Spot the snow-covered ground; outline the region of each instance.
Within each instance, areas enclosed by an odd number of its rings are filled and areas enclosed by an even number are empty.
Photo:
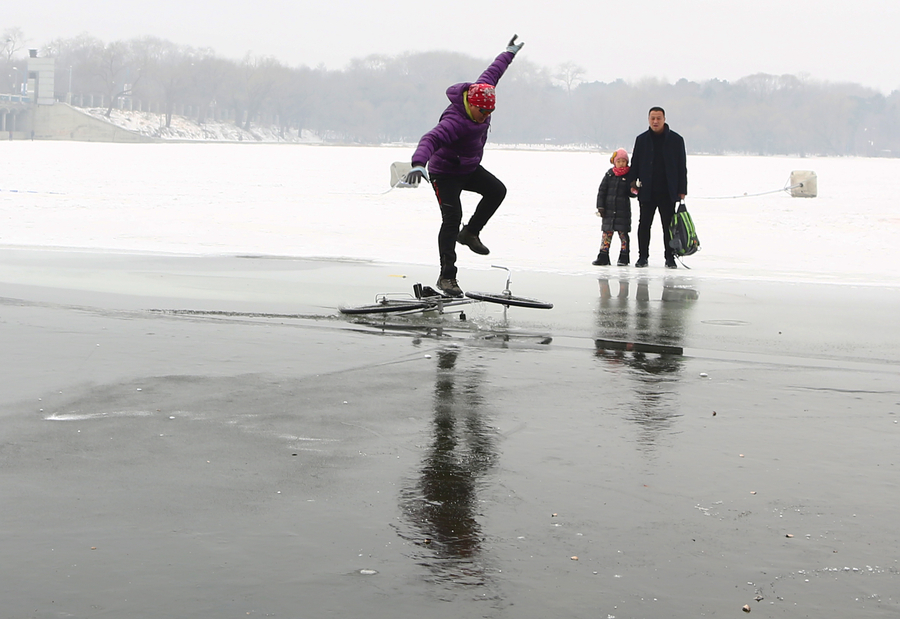
[[[4,171],[0,185],[0,244],[5,246],[56,247],[190,254],[251,254],[352,259],[432,265],[437,263],[436,238],[440,215],[429,187],[390,190],[390,163],[409,160],[413,147],[343,147],[303,144],[246,143],[181,143],[119,144],[27,141],[3,142]],[[685,261],[693,277],[746,278],[900,286],[900,217],[894,199],[900,192],[900,159],[689,156],[689,209],[696,223],[702,250]],[[590,263],[599,248],[600,224],[594,205],[598,182],[609,165],[606,152],[560,152],[490,148],[483,164],[505,182],[510,193],[481,237],[493,252],[485,258],[460,250],[461,279],[467,269],[488,269],[492,263],[523,269],[572,274],[598,272]],[[794,170],[812,170],[818,176],[818,198],[795,198],[782,191]],[[649,273],[662,268],[662,231],[654,224]],[[465,215],[474,209],[474,195],[463,194]]]
[[[147,136],[171,140],[177,140],[253,142],[318,143],[323,141],[312,133],[303,129],[301,137],[295,131],[282,133],[279,127],[253,125],[247,131],[231,122],[223,122],[208,120],[201,123],[195,119],[173,114],[168,127],[165,126],[165,116],[153,113],[113,109],[107,119],[107,108],[78,108],[83,112],[126,129]]]

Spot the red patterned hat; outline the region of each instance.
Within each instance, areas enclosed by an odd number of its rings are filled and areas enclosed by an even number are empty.
[[[468,90],[468,102],[470,106],[488,110],[495,110],[495,87],[489,84],[477,83],[470,86]]]

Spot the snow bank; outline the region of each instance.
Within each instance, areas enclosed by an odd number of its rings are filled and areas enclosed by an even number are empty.
[[[107,108],[79,108],[83,112],[100,119],[108,121],[124,129],[147,136],[171,141],[216,141],[239,142],[294,143],[304,143],[311,144],[322,143],[321,139],[310,131],[303,130],[299,138],[296,132],[283,134],[278,126],[252,126],[250,130],[245,130],[233,123],[209,120],[203,122],[183,116],[172,115],[170,125],[166,128],[164,115],[154,113],[113,109],[107,119]]]

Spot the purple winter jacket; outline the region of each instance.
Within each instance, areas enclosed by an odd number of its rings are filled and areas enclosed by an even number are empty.
[[[514,53],[503,51],[475,82],[460,83],[451,86],[445,91],[451,103],[443,112],[438,124],[421,138],[412,159],[413,166],[427,164],[430,175],[463,175],[473,172],[481,162],[491,119],[490,115],[483,123],[477,123],[467,115],[463,96],[472,83],[483,83],[495,86],[514,58]]]

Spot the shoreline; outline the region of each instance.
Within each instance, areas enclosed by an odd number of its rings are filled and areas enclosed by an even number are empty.
[[[657,279],[661,272],[667,277],[696,280],[793,284],[816,286],[855,287],[886,289],[900,289],[900,281],[893,280],[875,281],[868,275],[855,280],[845,275],[838,277],[824,273],[761,272],[754,275],[733,272],[695,262],[693,267],[682,264],[676,270],[663,270],[662,265],[654,265],[646,270],[637,269],[632,265],[624,267],[597,267],[585,265],[567,269],[555,267],[543,268],[528,265],[514,269],[512,273],[530,273],[541,276],[575,277],[592,277],[612,279],[633,279],[642,278]],[[77,246],[0,244],[0,251],[12,254],[68,253],[104,256],[129,256],[165,259],[249,260],[321,263],[381,267],[396,271],[411,269],[418,273],[428,270],[435,270],[435,266],[427,262],[394,261],[375,258],[335,255],[295,255],[280,253],[269,254],[255,251],[219,251],[191,252],[172,250]],[[496,273],[491,265],[470,263],[460,268],[479,277],[483,273]],[[431,285],[429,276],[424,276],[423,284]]]

